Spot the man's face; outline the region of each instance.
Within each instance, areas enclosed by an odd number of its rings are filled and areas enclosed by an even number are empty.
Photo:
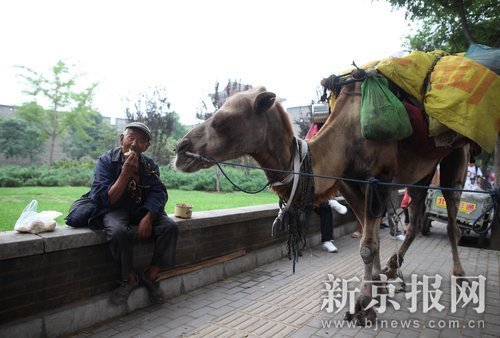
[[[120,143],[123,153],[125,153],[131,149],[131,148],[139,155],[144,152],[149,148],[150,141],[147,135],[141,131],[133,128],[127,128],[124,132],[120,137]]]

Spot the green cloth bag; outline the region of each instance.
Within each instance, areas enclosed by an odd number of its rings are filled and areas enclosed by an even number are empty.
[[[388,82],[385,77],[369,76],[363,82],[361,87],[362,91],[362,102],[360,116],[361,129],[362,137],[369,140],[390,141],[400,140],[409,137],[413,132],[410,120],[403,104],[388,88]]]

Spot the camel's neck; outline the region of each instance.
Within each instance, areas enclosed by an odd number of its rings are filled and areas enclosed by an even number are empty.
[[[347,96],[338,100],[334,110],[327,122],[321,129],[317,136],[307,143],[312,159],[312,166],[314,175],[342,177],[347,163],[346,158],[352,145],[350,144],[351,134],[355,132],[353,126],[359,123],[359,114],[351,114],[349,110],[353,109],[359,112],[360,106],[360,98],[355,96]],[[261,167],[289,171],[293,171],[293,130],[288,115],[283,111],[274,115],[274,120],[269,121],[268,132],[260,151],[251,155]],[[315,177],[314,181],[316,197],[316,202],[332,198],[339,186],[340,181],[333,179]],[[291,183],[284,186],[272,187],[281,198],[288,199],[291,188]],[[282,181],[288,174],[265,171],[269,181]]]
[[[292,171],[294,144],[294,138],[293,129],[288,115],[280,105],[276,104],[269,116],[266,127],[267,133],[261,146],[259,151],[251,155],[262,168],[269,168],[286,171]],[[281,182],[288,174],[286,173],[267,170],[266,175],[269,182]],[[289,189],[286,184],[285,186],[272,188],[282,197],[286,199]]]
[[[317,176],[328,177],[341,177],[344,171],[345,155],[343,148],[343,141],[339,136],[340,133],[336,131],[335,124],[324,126],[325,130],[323,130],[321,134],[314,138],[309,143],[309,150],[311,154],[313,172],[316,176],[314,180],[316,199],[317,202],[333,198],[338,188],[340,181],[335,179],[321,178]]]
[[[354,151],[353,146],[354,140],[360,139],[359,118],[359,113],[361,105],[361,100],[359,95],[341,95],[337,100],[331,115],[319,132],[309,143],[309,148],[311,153],[313,170],[314,174],[320,176],[339,177],[343,176],[349,164],[348,161]],[[315,189],[317,202],[333,198],[340,185],[341,181],[336,179],[322,178],[315,177]]]
[[[290,137],[286,137],[280,142],[275,143],[270,140],[264,144],[264,150],[257,153],[252,156],[261,167],[266,168],[276,169],[277,171],[266,170],[266,175],[270,183],[282,181],[288,174],[280,171],[291,171],[293,162],[293,153],[295,148],[293,135]]]

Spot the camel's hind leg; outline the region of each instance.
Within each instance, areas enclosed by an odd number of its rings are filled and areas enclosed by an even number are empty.
[[[442,192],[446,201],[448,217],[447,232],[452,250],[453,266],[453,275],[461,277],[465,275],[465,273],[460,261],[457,244],[461,236],[460,232],[457,225],[457,216],[460,200],[460,192],[443,190]],[[467,148],[462,148],[454,151],[440,163],[440,172],[441,186],[457,189],[462,189],[465,176],[468,158],[467,153]]]

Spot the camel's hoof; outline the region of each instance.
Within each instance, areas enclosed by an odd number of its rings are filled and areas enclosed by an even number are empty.
[[[397,271],[387,266],[383,268],[382,273],[386,275],[389,280],[391,279],[395,279],[397,276]]]
[[[371,301],[372,298],[368,296],[360,296],[357,300],[354,314],[350,313],[351,312],[346,312],[344,316],[344,320],[354,322],[355,325],[360,326],[366,326],[369,322],[372,326],[375,322],[377,317],[375,310],[373,308],[365,309]]]
[[[354,315],[347,311],[345,314],[343,319],[346,321],[350,321],[349,322],[353,320],[354,319]]]
[[[458,286],[462,286],[463,284],[464,283],[470,285],[471,285],[471,281],[467,278],[463,276],[463,274],[461,275],[455,275],[456,277],[456,283]]]
[[[359,312],[354,315],[354,321],[355,325],[360,326],[372,326],[375,324],[377,317],[375,310],[371,308],[367,310],[363,310]]]

